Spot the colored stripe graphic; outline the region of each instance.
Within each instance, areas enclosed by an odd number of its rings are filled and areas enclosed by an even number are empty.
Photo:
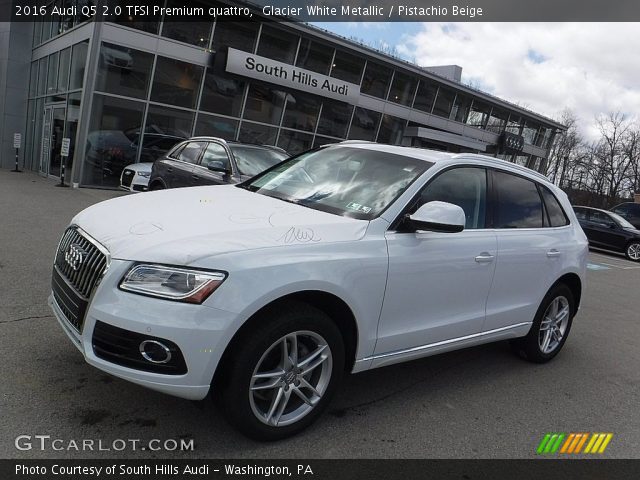
[[[557,453],[566,454],[577,454],[581,453],[588,454],[600,454],[605,451],[613,436],[613,433],[562,433],[552,432],[544,435],[536,450],[536,454],[553,454]],[[586,446],[583,452],[585,444]]]

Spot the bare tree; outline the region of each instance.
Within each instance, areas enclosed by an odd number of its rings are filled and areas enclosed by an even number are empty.
[[[624,146],[625,140],[629,133],[631,125],[624,114],[618,112],[596,117],[596,124],[601,136],[596,153],[597,159],[599,160],[600,172],[604,179],[606,191],[604,193],[610,203],[615,201],[621,192],[621,188],[630,175],[628,175],[631,164],[630,159],[625,153]]]
[[[578,151],[584,142],[578,130],[578,119],[571,110],[567,109],[561,113],[560,123],[567,126],[567,131],[563,132],[556,140],[553,145],[550,152],[547,173],[552,181],[562,187],[565,185],[571,169],[576,164]]]

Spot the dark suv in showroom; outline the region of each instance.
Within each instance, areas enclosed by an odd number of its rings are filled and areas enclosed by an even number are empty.
[[[611,207],[611,211],[619,215],[633,225],[636,229],[640,229],[640,203],[626,202],[618,205],[612,208]]]
[[[286,159],[290,156],[285,150],[274,146],[229,142],[219,138],[211,137],[194,137],[177,145],[165,155],[161,157],[153,164],[149,186],[150,190],[179,187],[222,184],[235,184],[252,177],[278,163]]]

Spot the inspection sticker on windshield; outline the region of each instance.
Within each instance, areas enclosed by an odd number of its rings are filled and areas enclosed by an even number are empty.
[[[353,210],[358,211],[365,213],[369,213],[371,210],[371,208],[354,202],[351,202],[347,204],[346,208]]]

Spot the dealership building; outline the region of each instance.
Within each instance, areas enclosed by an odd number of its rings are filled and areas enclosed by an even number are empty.
[[[19,167],[57,177],[66,158],[66,179],[75,185],[116,188],[122,168],[129,163],[153,160],[182,138],[206,135],[245,142],[276,145],[294,153],[325,144],[355,139],[457,152],[475,152],[495,156],[543,171],[554,137],[566,128],[551,119],[460,83],[460,66],[420,67],[303,23],[276,23],[254,15],[251,20],[224,19],[208,22],[182,22],[174,18],[139,21],[131,17],[120,17],[114,22],[90,21],[69,15],[54,22],[0,22],[0,156],[2,168],[13,168],[15,134],[20,133]],[[167,0],[167,7],[181,2]]]

